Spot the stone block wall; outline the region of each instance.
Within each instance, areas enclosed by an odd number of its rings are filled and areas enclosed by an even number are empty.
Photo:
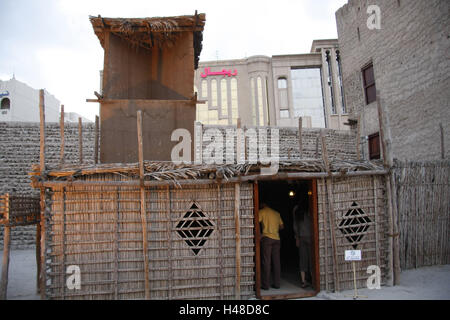
[[[39,164],[39,123],[7,122],[0,122],[0,193],[29,194],[39,195],[39,190],[31,188],[29,175],[32,164]],[[319,138],[321,130],[325,133],[327,148],[330,158],[349,159],[356,159],[355,135],[353,131],[338,131],[330,129],[308,129],[303,127],[302,136],[303,149],[302,158],[322,158],[322,150]],[[280,161],[300,159],[299,151],[298,129],[294,128],[277,128],[279,132],[279,151]],[[60,129],[58,123],[47,123],[46,128],[46,163],[49,168],[58,166],[60,154]],[[78,124],[65,123],[65,164],[78,164],[79,155],[78,150]],[[12,232],[12,248],[19,249],[32,248],[35,244],[35,226],[15,227]],[[95,126],[92,122],[83,125],[83,156],[85,164],[94,164],[94,153]],[[215,128],[222,132],[225,141],[225,129],[236,129],[232,126],[203,126],[203,133],[209,128]],[[267,133],[269,155],[273,137],[270,136],[270,127],[262,127],[255,130],[262,129]],[[3,232],[0,228],[0,246],[3,246]],[[207,148],[208,142],[203,143],[203,149]],[[250,153],[250,147],[248,143],[246,152]]]
[[[366,136],[379,131],[378,124],[377,101],[366,106],[361,69],[369,63],[373,63],[376,87],[380,92],[382,105],[386,109],[391,132],[393,156],[398,159],[421,160],[435,160],[441,158],[441,134],[440,123],[443,127],[445,159],[450,157],[450,131],[448,127],[450,120],[450,61],[449,57],[450,47],[450,2],[446,0],[430,0],[426,1],[406,0],[349,0],[347,4],[340,8],[336,13],[339,44],[341,55],[346,103],[351,113],[350,118],[357,119],[358,114],[362,114],[361,135]],[[369,30],[367,20],[372,13],[367,13],[368,5],[377,5],[380,9],[380,29]]]
[[[327,147],[327,151],[330,159],[356,159],[356,136],[354,131],[350,130],[340,130],[313,128],[302,128],[302,155],[299,154],[299,135],[298,128],[288,127],[251,127],[243,129],[244,133],[251,129],[256,131],[258,145],[262,141],[259,134],[259,130],[263,130],[267,136],[267,154],[270,155],[274,137],[271,136],[271,129],[278,129],[279,147],[279,161],[286,161],[290,160],[322,158],[322,150],[320,136],[322,130],[324,133]],[[226,163],[226,145],[225,141],[226,137],[226,131],[230,130],[235,133],[236,127],[229,126],[204,125],[203,128],[204,141],[202,147],[204,156],[206,149],[212,140],[205,139],[205,133],[210,129],[218,129],[222,135],[223,143],[223,162]],[[247,155],[251,153],[250,149],[255,147],[254,152],[259,153],[258,146],[253,146],[247,136]],[[234,153],[236,149],[236,138],[233,139]]]
[[[39,146],[39,123],[21,122],[0,122],[0,194],[6,193],[32,195],[39,196],[39,191],[31,187],[29,174],[32,164],[39,164],[39,155],[40,151]],[[60,149],[60,128],[58,123],[46,123],[46,163],[50,168],[59,165]],[[78,124],[70,123],[65,123],[65,163],[77,164],[79,159],[78,134]],[[35,226],[13,227],[11,234],[11,248],[22,249],[34,247],[35,243]],[[83,125],[83,159],[86,164],[94,163],[94,157],[95,123],[87,123]],[[3,227],[0,226],[0,246],[3,246]]]

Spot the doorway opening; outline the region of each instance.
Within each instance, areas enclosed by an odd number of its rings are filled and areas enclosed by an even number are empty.
[[[279,212],[284,224],[284,229],[279,232],[281,244],[280,252],[281,272],[280,288],[276,289],[271,287],[269,290],[262,290],[261,283],[262,268],[261,264],[263,251],[261,249],[261,241],[262,231],[259,224],[259,207],[255,204],[255,231],[257,247],[256,254],[257,271],[256,274],[256,289],[257,297],[263,299],[277,299],[296,298],[314,296],[320,290],[319,277],[317,204],[316,180],[277,180],[275,181],[260,181],[255,184],[259,204],[263,202],[273,209]],[[302,287],[300,272],[300,254],[297,246],[294,228],[294,208],[299,202],[301,198],[308,203],[309,212],[311,219],[308,229],[310,230],[311,248],[309,255],[311,262],[310,272],[306,272],[306,279],[309,284],[307,287]]]

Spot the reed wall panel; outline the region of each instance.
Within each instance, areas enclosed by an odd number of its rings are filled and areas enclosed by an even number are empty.
[[[102,186],[98,187],[69,187],[51,190],[50,218],[48,224],[48,274],[47,297],[57,299],[144,299],[145,290],[142,231],[139,188]],[[169,187],[145,188],[145,194],[147,219],[150,299],[230,299],[235,297],[236,271],[236,234],[234,216],[234,184],[211,185],[177,188]],[[249,183],[242,183],[240,195],[241,271],[240,292],[243,299],[254,297],[254,265],[253,186]],[[177,228],[194,203],[205,216],[196,220],[207,220],[212,226],[212,232],[204,244],[198,247],[190,247],[179,233]],[[81,289],[69,290],[66,286],[67,275],[65,271],[69,265],[79,265],[81,273]],[[81,179],[109,181],[128,178],[109,175],[97,175]],[[200,249],[196,255],[192,248]]]
[[[353,289],[353,270],[352,263],[345,260],[345,250],[353,250],[352,244],[340,230],[339,225],[348,211],[355,207],[362,210],[371,221],[366,224],[368,228],[365,232],[361,232],[357,234],[364,234],[355,249],[362,251],[362,260],[355,262],[357,283],[357,287],[366,287],[366,282],[368,278],[367,267],[371,265],[378,265],[381,270],[381,284],[385,283],[388,272],[387,265],[388,246],[387,237],[388,223],[385,194],[385,176],[368,176],[367,177],[333,178],[332,185],[334,219],[330,225],[329,212],[329,204],[326,181],[323,179],[319,180],[317,185],[318,191],[319,241],[320,277],[321,289],[335,290],[333,267],[333,258],[332,239],[330,227],[334,228],[336,248],[337,266],[337,279],[340,290]],[[353,203],[358,205],[352,208]]]
[[[393,171],[396,186],[399,234],[400,263],[401,269],[409,269],[433,265],[450,264],[450,243],[449,239],[450,221],[450,201],[449,184],[450,161],[444,160],[442,161],[412,162],[396,162]]]

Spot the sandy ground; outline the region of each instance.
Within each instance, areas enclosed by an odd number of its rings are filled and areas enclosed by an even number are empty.
[[[391,300],[395,299],[406,300],[412,299],[427,300],[450,300],[450,265],[426,267],[418,269],[407,270],[402,272],[399,286],[390,287],[382,286],[381,289],[359,289],[358,294],[368,298],[358,298],[361,300]],[[34,250],[12,250],[10,258],[9,277],[8,293],[7,298],[13,300],[28,300],[41,299],[36,293],[36,263]],[[321,292],[315,297],[306,299],[334,300],[353,299],[353,290],[336,293],[331,293]],[[3,254],[0,250],[0,258]]]

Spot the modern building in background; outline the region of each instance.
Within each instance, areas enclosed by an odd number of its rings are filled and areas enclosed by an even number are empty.
[[[198,99],[205,102],[197,104],[197,121],[205,124],[236,125],[237,117],[241,119],[242,125],[251,126],[270,126],[297,127],[301,116],[303,127],[318,128],[329,128],[341,130],[348,130],[347,121],[347,110],[344,102],[341,75],[340,55],[336,38],[329,40],[315,40],[312,44],[311,52],[305,54],[265,56],[254,56],[243,59],[201,62],[195,73],[195,90],[198,95]]]
[[[17,80],[14,77],[7,81],[0,81],[0,121],[35,122],[40,122],[39,107],[39,90],[31,88],[30,86]],[[59,120],[60,101],[45,90],[45,118],[46,122],[58,122]]]
[[[410,1],[374,0],[369,2],[360,0],[351,0],[336,12],[337,29],[342,59],[345,99],[352,122],[356,123],[360,118],[361,146],[362,153],[368,160],[382,157],[378,116],[378,102],[385,111],[385,117],[390,133],[392,157],[402,160],[433,160],[450,157],[450,150],[448,143],[450,139],[450,64],[449,60],[450,44],[450,0]],[[379,92],[380,101],[377,101],[376,91]]]

